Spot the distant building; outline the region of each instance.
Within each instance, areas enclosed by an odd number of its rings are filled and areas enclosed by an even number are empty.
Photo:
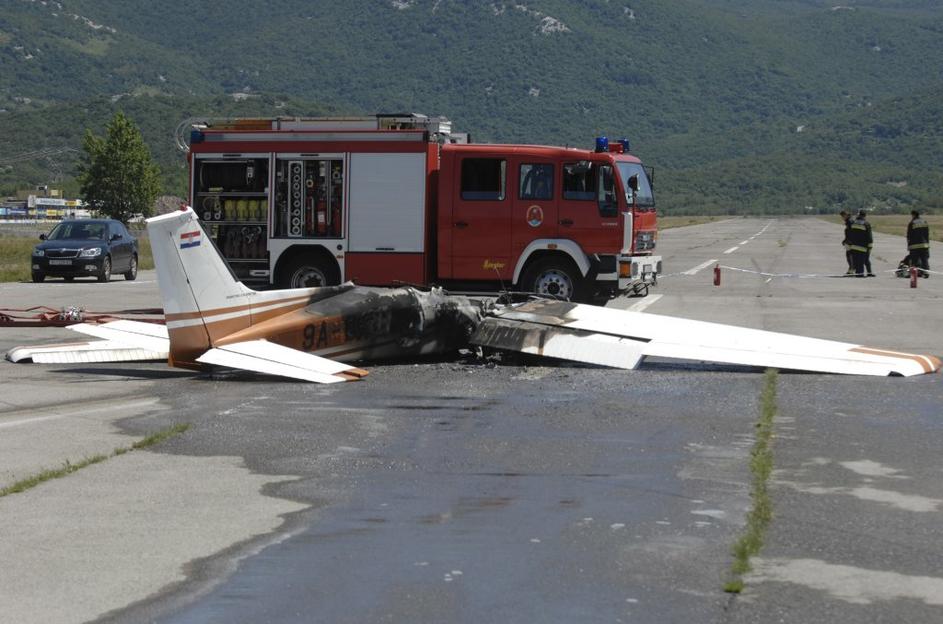
[[[16,196],[0,201],[0,218],[4,219],[27,220],[59,220],[65,218],[80,217],[91,217],[90,212],[84,208],[83,200],[75,199],[63,199],[61,190],[49,188],[47,184],[32,189],[17,191]]]

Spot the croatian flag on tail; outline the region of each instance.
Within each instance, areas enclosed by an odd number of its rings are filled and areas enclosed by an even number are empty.
[[[199,246],[201,242],[200,231],[193,231],[180,234],[180,248],[183,249]]]

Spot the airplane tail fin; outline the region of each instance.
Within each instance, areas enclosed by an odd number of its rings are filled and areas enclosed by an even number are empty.
[[[189,208],[147,219],[147,229],[151,244],[164,311],[171,342],[171,364],[198,367],[195,358],[213,346],[214,340],[249,326],[251,322],[250,298],[256,293],[235,278],[209,237],[201,226],[195,213]]]

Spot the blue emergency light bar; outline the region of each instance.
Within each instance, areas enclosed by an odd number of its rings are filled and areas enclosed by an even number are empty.
[[[628,139],[624,137],[619,140],[619,142],[623,148],[623,152],[625,153],[629,153],[630,149],[630,143]]]
[[[595,152],[608,152],[608,144],[609,146],[608,138],[604,136],[596,137],[595,144],[596,145]]]

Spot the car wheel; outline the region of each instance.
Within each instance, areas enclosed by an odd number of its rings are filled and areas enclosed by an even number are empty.
[[[109,282],[111,278],[111,258],[107,256],[103,259],[102,268],[97,277],[99,282]]]
[[[129,269],[124,275],[125,279],[129,281],[132,281],[136,279],[138,266],[137,256],[133,255],[131,258]]]
[[[582,277],[574,264],[567,259],[555,257],[548,257],[536,260],[525,272],[521,281],[522,290],[563,300],[579,301],[582,291]]]
[[[40,272],[32,272],[31,277],[32,277],[32,281],[38,283],[43,282],[45,278],[45,274]]]

